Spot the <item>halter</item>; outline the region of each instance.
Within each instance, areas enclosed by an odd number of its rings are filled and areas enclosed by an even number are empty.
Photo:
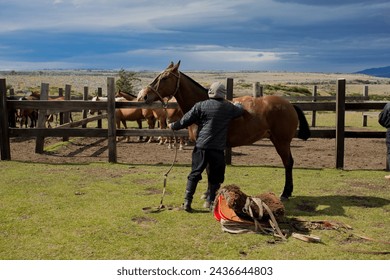
[[[180,85],[180,71],[178,71],[178,75],[170,71],[163,71],[158,77],[157,76],[158,80],[155,88],[150,84],[146,87],[152,90],[160,99],[165,109],[167,107],[167,103],[164,103],[164,100],[162,96],[159,92],[158,90],[160,85],[161,78],[161,75],[167,72],[170,74],[171,74],[177,78],[177,82],[176,87],[173,93],[174,94],[172,94],[168,96],[168,100],[175,96],[179,89]]]

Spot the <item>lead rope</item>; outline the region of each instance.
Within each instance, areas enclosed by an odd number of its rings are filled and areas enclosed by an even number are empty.
[[[164,174],[163,187],[162,195],[158,209],[162,209],[166,207],[163,204],[163,200],[165,196],[166,190],[167,180],[168,176],[172,169],[177,158],[177,153],[178,149],[176,144],[175,146],[175,153],[174,158],[171,164],[171,165],[166,173]],[[174,130],[170,129],[172,130],[173,138],[174,139],[176,138]]]

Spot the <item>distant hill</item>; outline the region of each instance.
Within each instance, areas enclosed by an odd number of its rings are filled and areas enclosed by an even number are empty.
[[[390,66],[385,67],[375,68],[366,69],[355,73],[361,74],[365,74],[378,77],[385,77],[390,78]]]

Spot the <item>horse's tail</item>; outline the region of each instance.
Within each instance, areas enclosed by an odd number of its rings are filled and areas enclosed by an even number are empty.
[[[299,129],[297,137],[303,140],[307,140],[311,135],[310,129],[306,118],[302,110],[302,109],[295,105],[293,105],[296,112],[297,112],[299,120]]]

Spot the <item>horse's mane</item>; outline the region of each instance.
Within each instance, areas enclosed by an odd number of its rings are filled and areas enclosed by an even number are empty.
[[[203,91],[207,93],[208,90],[192,78],[180,71],[180,75],[182,75],[186,77],[187,78],[198,87],[202,89]]]

